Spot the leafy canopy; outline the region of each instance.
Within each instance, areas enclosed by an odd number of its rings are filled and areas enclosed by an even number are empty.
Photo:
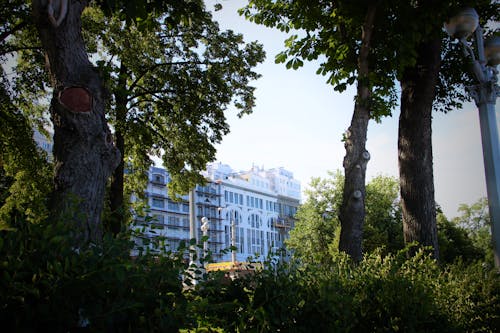
[[[251,82],[260,76],[251,69],[264,60],[263,48],[257,42],[245,43],[242,36],[231,31],[221,31],[202,1],[180,1],[172,3],[149,1],[120,2],[116,1],[100,1],[83,12],[83,32],[90,55],[99,71],[110,96],[108,119],[114,129],[121,132],[125,139],[125,161],[129,190],[141,194],[144,183],[145,172],[152,162],[151,156],[160,157],[172,176],[171,191],[178,193],[186,192],[194,184],[204,182],[198,172],[205,168],[206,163],[215,159],[215,145],[230,131],[224,114],[231,104],[238,108],[240,116],[251,112],[255,102]],[[43,54],[38,46],[18,53],[16,91],[28,101],[38,101],[37,97],[50,92],[50,84],[43,66]],[[28,29],[12,42],[18,45],[28,42],[34,45],[39,44]],[[32,118],[49,119],[45,112],[35,114]],[[146,9],[146,17],[134,5]]]
[[[140,174],[149,166],[149,156],[163,157],[163,163],[172,176],[171,188],[174,193],[186,193],[194,184],[204,182],[199,173],[207,163],[215,158],[215,146],[229,130],[224,113],[231,103],[239,110],[239,116],[250,113],[254,105],[253,87],[249,83],[260,76],[251,69],[264,59],[263,47],[255,42],[245,43],[242,36],[231,31],[221,31],[209,12],[203,9],[196,13],[191,13],[190,20],[172,26],[170,18],[177,14],[174,10],[156,15],[150,14],[148,29],[140,29],[140,25],[129,23],[124,25],[120,16],[106,17],[97,7],[87,10],[85,25],[91,33],[86,34],[89,45],[93,45],[99,57],[97,63],[112,94],[110,120],[111,124],[123,133],[126,141],[125,160],[129,167]]]
[[[379,122],[383,116],[390,116],[392,108],[396,105],[397,91],[396,84],[406,69],[415,66],[418,45],[429,38],[440,37],[443,41],[442,66],[438,84],[436,88],[435,109],[446,112],[461,105],[461,101],[470,99],[464,91],[464,86],[472,82],[469,73],[470,60],[464,60],[463,53],[457,42],[452,40],[443,32],[442,25],[458,8],[474,6],[480,15],[482,25],[499,20],[500,4],[496,1],[487,0],[475,1],[460,0],[448,1],[381,0],[376,2],[377,12],[369,59],[371,73],[368,80],[374,93],[370,106],[372,118]],[[247,6],[239,11],[250,21],[290,33],[284,44],[285,49],[274,58],[277,63],[285,63],[287,68],[299,69],[305,61],[319,60],[320,64],[317,73],[327,77],[327,83],[332,84],[336,90],[341,92],[356,82],[357,60],[361,44],[362,26],[367,7],[374,4],[374,1],[354,0],[338,1],[316,0],[250,0]],[[485,34],[489,36],[499,29],[492,24]]]
[[[287,241],[287,246],[294,251],[294,255],[305,262],[326,264],[331,262],[333,257],[337,252],[340,233],[340,223],[337,215],[342,201],[342,194],[344,182],[344,177],[341,171],[329,172],[328,178],[313,178],[306,192],[307,199],[299,208],[296,215],[297,220],[294,228],[290,233],[290,237]],[[402,232],[402,226],[398,195],[399,191],[398,180],[392,177],[379,175],[371,180],[366,187],[366,219],[363,240],[364,249],[368,254],[383,246],[385,253],[390,252],[395,253],[404,247]]]

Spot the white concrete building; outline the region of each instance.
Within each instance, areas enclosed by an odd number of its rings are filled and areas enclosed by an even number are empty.
[[[231,226],[234,222],[235,232],[236,260],[242,262],[251,257],[263,261],[269,253],[273,253],[282,248],[283,243],[294,224],[294,216],[300,201],[300,182],[294,179],[292,173],[282,168],[266,170],[256,167],[246,171],[236,172],[227,165],[219,163],[209,164],[204,175],[207,180],[205,185],[196,187],[195,192],[196,214],[196,234],[201,241],[201,217],[209,218],[208,245],[216,262],[231,260],[230,246],[232,242]],[[174,202],[168,197],[166,186],[169,180],[168,172],[163,169],[152,167],[149,173],[149,182],[146,191],[150,208],[150,220],[145,221],[145,237],[164,237],[172,250],[176,250],[181,240],[189,242],[189,205],[187,196],[183,197],[183,202]]]

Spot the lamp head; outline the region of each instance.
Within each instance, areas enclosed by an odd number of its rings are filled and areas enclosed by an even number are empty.
[[[479,17],[475,9],[471,8],[466,8],[461,10],[454,16],[449,19],[444,25],[446,31],[450,37],[459,39],[468,37],[475,31],[478,26],[479,22]]]

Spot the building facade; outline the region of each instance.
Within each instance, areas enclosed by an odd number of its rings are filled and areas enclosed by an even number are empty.
[[[201,221],[204,216],[209,220],[208,239],[208,247],[211,251],[213,259],[217,262],[230,261],[232,255],[229,249],[233,241],[236,248],[236,260],[240,262],[246,261],[250,257],[256,260],[263,260],[271,253],[275,253],[282,248],[290,230],[294,227],[294,216],[300,202],[300,182],[293,178],[293,174],[283,168],[265,170],[256,166],[247,171],[236,172],[225,164],[215,163],[209,164],[204,175],[207,180],[206,184],[196,186],[194,193],[195,209],[195,232],[198,240],[202,240]],[[144,238],[162,237],[171,250],[176,250],[182,240],[189,244],[190,235],[189,206],[188,196],[183,197],[178,203],[168,196],[166,186],[169,181],[168,171],[160,168],[152,167],[149,172],[149,180],[146,192],[150,212],[142,224]]]

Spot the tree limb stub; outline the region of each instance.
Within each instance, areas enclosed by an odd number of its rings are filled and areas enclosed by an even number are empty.
[[[92,96],[90,92],[86,88],[80,87],[69,87],[62,90],[59,95],[59,102],[68,109],[73,112],[80,113],[86,113],[92,111]]]
[[[47,6],[47,10],[48,18],[51,23],[55,28],[59,27],[59,26],[65,18],[68,10],[68,0],[48,0]]]

